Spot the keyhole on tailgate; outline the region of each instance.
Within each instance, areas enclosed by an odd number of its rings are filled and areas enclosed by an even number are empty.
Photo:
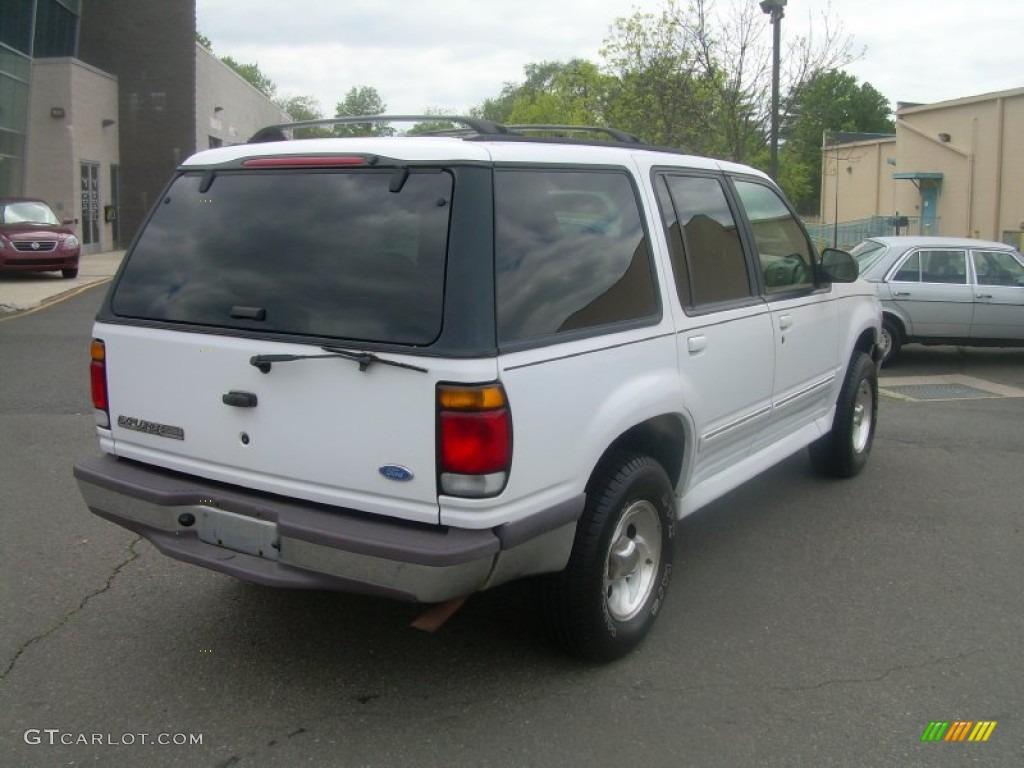
[[[245,432],[240,433],[240,440],[243,445],[249,445],[250,441],[250,436]]]

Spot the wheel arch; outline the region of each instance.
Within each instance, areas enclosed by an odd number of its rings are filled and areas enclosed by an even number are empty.
[[[615,438],[602,454],[592,469],[587,484],[588,493],[596,477],[600,476],[603,469],[616,456],[623,453],[633,453],[649,456],[660,464],[665,471],[673,488],[677,488],[683,472],[683,463],[687,453],[689,434],[683,417],[678,414],[667,413],[650,418],[631,427]]]
[[[903,318],[897,312],[885,309],[883,311],[883,319],[890,319],[898,329],[901,335],[901,340],[906,340],[907,336],[907,326]]]

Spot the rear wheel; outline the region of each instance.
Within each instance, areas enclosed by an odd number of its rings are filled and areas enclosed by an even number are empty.
[[[588,488],[586,508],[578,526],[572,554],[565,571],[540,578],[539,587],[545,625],[552,640],[569,653],[593,661],[611,661],[628,653],[649,631],[664,600],[670,580],[674,526],[673,492],[663,467],[651,457],[632,454],[615,456],[600,469]]]
[[[835,415],[831,431],[810,445],[809,451],[812,464],[815,470],[824,476],[845,478],[852,477],[860,472],[866,463],[873,441],[877,416],[877,370],[870,357],[862,352],[854,352],[837,402]]]

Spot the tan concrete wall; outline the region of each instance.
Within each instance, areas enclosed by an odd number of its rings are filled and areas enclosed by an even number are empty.
[[[26,155],[26,195],[46,199],[61,218],[82,219],[81,195],[79,186],[81,162],[99,163],[100,207],[111,204],[110,165],[118,163],[118,95],[116,78],[75,59],[61,58],[33,60],[29,108],[29,125]],[[113,247],[111,224],[103,222],[101,217],[98,250],[108,250]],[[55,107],[64,109],[64,118],[53,118],[50,110]]]
[[[61,218],[78,218],[77,189],[71,170],[74,166],[74,130],[69,59],[34,60],[30,77],[25,169],[25,196],[45,199]],[[50,113],[53,108],[64,109],[64,118],[53,118]]]
[[[836,219],[836,179],[838,167],[838,209],[840,222],[856,220],[878,215],[894,215],[893,201],[894,185],[892,174],[895,169],[888,161],[896,157],[896,139],[880,139],[840,145],[826,149],[823,156],[822,195],[820,217],[821,223],[834,223]]]
[[[196,43],[196,150],[201,151],[210,147],[210,137],[221,140],[224,146],[245,143],[260,127],[287,122],[291,119],[262,93],[234,71],[201,46]]]
[[[867,158],[861,158],[867,148],[858,142],[839,147],[840,188],[839,221],[844,222],[876,215],[891,215],[895,209],[903,216],[922,216],[920,183],[907,179],[892,181],[892,174],[938,173],[943,175],[937,199],[937,234],[999,240],[1024,230],[1024,88],[934,104],[908,107],[898,110],[895,146],[890,149],[898,165],[881,168],[873,190],[869,174],[859,177]],[[822,207],[823,221],[834,221],[835,150],[830,149],[823,154],[823,184]],[[851,163],[846,158],[861,157],[859,162]]]

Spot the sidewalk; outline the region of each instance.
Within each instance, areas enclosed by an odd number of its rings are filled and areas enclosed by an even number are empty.
[[[0,272],[0,316],[23,312],[53,301],[66,294],[82,290],[86,286],[104,282],[114,275],[124,255],[123,250],[83,255],[80,260],[78,277],[71,279],[63,279],[58,272]]]

